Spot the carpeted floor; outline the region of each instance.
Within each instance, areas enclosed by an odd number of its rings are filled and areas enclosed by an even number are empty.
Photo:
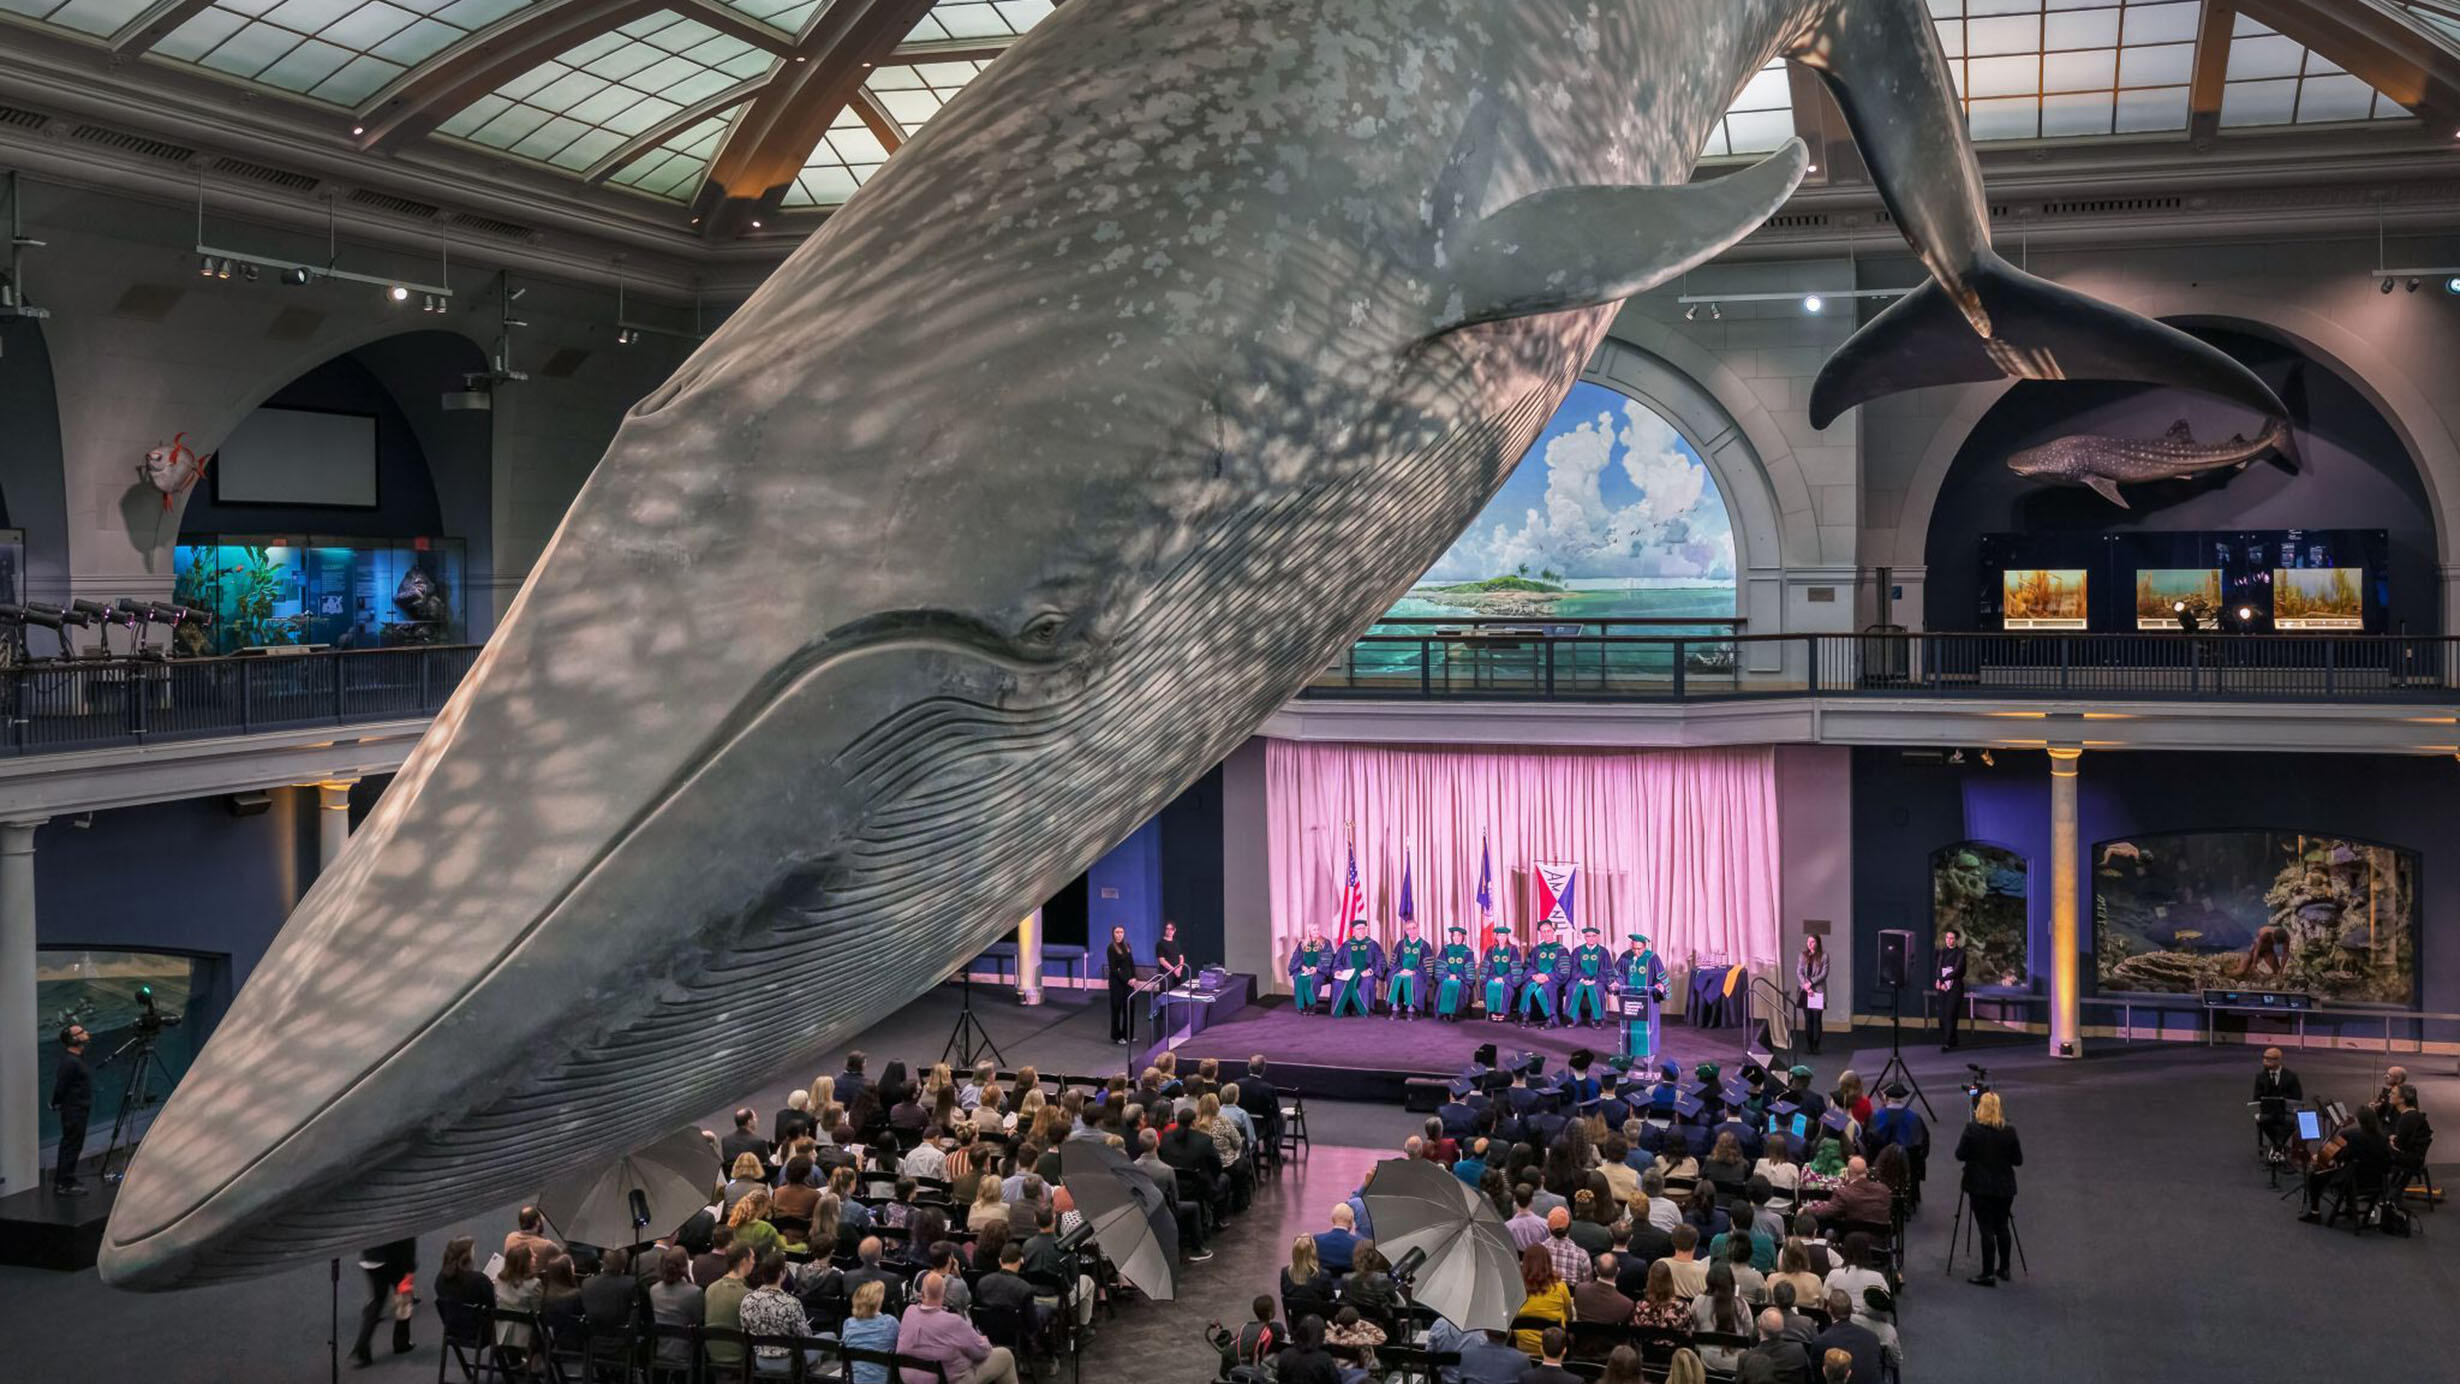
[[[2159,1046],[2058,1064],[2022,1046],[1944,1056],[1926,1048],[1906,1053],[1951,1146],[1961,1118],[1963,1059],[1984,1061],[2027,1145],[2017,1217],[2032,1274],[1992,1291],[1964,1284],[1970,1256],[1960,1248],[1955,1276],[1944,1273],[1955,1169],[1944,1153],[1934,1164],[1933,1201],[1912,1230],[1905,1314],[1910,1380],[2036,1384],[2236,1384],[2246,1380],[2352,1376],[2392,1384],[2446,1380],[2460,1351],[2460,1260],[2460,1214],[2423,1215],[2421,1239],[2360,1238],[2297,1223],[2255,1162],[2245,1100],[2254,1051]],[[328,1271],[320,1261],[278,1277],[165,1296],[117,1295],[93,1277],[0,1268],[0,1380],[38,1384],[134,1377],[156,1384],[306,1384],[326,1378]],[[1196,1384],[1213,1376],[1204,1323],[1241,1318],[1255,1293],[1271,1292],[1291,1234],[1323,1226],[1327,1209],[1418,1123],[1399,1109],[1309,1102],[1316,1151],[1264,1190],[1206,1263],[1187,1267],[1177,1302],[1127,1304],[1084,1355],[1084,1374],[1131,1369],[1140,1384]],[[1008,1059],[1071,1072],[1107,1072],[1120,1062],[1099,1006],[1063,996],[1039,1011],[986,997],[977,1013]],[[860,1041],[876,1057],[937,1058],[955,1016],[944,995],[913,1004]],[[2292,1054],[2310,1094],[2369,1095],[2382,1059],[2365,1054]],[[422,1313],[413,1351],[358,1376],[399,1382],[436,1377],[433,1318]],[[2434,1075],[2412,1062],[2429,1112],[2460,1132],[2460,1081],[2443,1058]],[[1823,1082],[1850,1060],[1875,1070],[1887,1053],[1883,1036],[1860,1052],[1833,1036],[1819,1070]],[[799,1073],[783,1073],[748,1102],[773,1111]],[[355,1319],[358,1288],[346,1265],[341,1294],[345,1348]],[[509,1209],[458,1228],[494,1240],[510,1225]],[[422,1240],[422,1267],[431,1271],[442,1233]],[[2453,1163],[2460,1133],[2448,1132],[2438,1167]]]

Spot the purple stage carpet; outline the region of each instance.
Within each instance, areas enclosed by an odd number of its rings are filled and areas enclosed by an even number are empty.
[[[1480,1044],[1494,1042],[1502,1060],[1522,1052],[1544,1053],[1550,1070],[1560,1068],[1574,1050],[1587,1046],[1602,1059],[1619,1050],[1620,1029],[1526,1029],[1474,1019],[1451,1025],[1428,1019],[1399,1022],[1380,1016],[1334,1018],[1296,1013],[1281,996],[1247,1006],[1222,1023],[1209,1027],[1178,1045],[1182,1069],[1201,1057],[1218,1059],[1226,1073],[1240,1071],[1247,1057],[1266,1056],[1275,1085],[1322,1098],[1397,1101],[1408,1097],[1411,1078],[1450,1077],[1463,1070]],[[1696,1030],[1668,1021],[1662,1029],[1664,1053],[1687,1068],[1702,1060],[1733,1066],[1740,1056],[1746,1031],[1739,1028]],[[1422,1090],[1419,1104],[1433,1093]]]

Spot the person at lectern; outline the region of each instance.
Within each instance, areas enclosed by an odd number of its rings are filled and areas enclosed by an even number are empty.
[[[1554,924],[1542,922],[1537,926],[1542,939],[1531,948],[1526,959],[1526,978],[1521,990],[1516,1012],[1521,1023],[1527,1024],[1534,1008],[1544,1026],[1553,1027],[1558,1017],[1557,984],[1568,963],[1566,949],[1553,939]]]
[[[1458,924],[1447,928],[1448,943],[1436,957],[1435,973],[1434,1011],[1444,1022],[1457,1022],[1467,1004],[1478,966],[1477,956],[1465,942],[1466,929]]]
[[[1424,1001],[1424,971],[1432,952],[1431,945],[1417,935],[1417,923],[1411,919],[1403,922],[1403,938],[1393,948],[1382,971],[1388,1015],[1391,1019],[1415,1018]]]
[[[1498,928],[1494,932],[1494,941],[1482,957],[1481,970],[1484,1008],[1488,1019],[1502,1020],[1509,1017],[1520,964],[1519,951],[1511,945],[1511,935],[1508,929]]]
[[[1601,931],[1596,925],[1586,925],[1581,928],[1583,943],[1569,952],[1570,983],[1567,990],[1563,1016],[1568,1024],[1586,1027],[1601,1025],[1605,1015],[1604,996],[1611,955],[1598,940]]]
[[[1327,973],[1331,967],[1333,947],[1320,931],[1302,940],[1293,952],[1286,970],[1293,983],[1294,1004],[1300,1013],[1313,1013],[1323,992]]]
[[[1627,1016],[1625,1026],[1627,1056],[1646,1058],[1658,1055],[1661,1032],[1659,1006],[1666,997],[1667,971],[1662,959],[1650,948],[1648,936],[1636,932],[1627,934],[1627,949],[1615,958],[1614,987],[1618,994],[1638,997],[1646,1014],[1636,1027]]]
[[[1110,1011],[1111,1042],[1124,1045],[1132,1039],[1132,996],[1135,979],[1135,958],[1124,927],[1115,927],[1105,954],[1105,959]]]
[[[1349,940],[1340,947],[1334,959],[1332,1015],[1337,1018],[1350,1011],[1363,1016],[1372,1012],[1372,987],[1383,966],[1382,948],[1368,936],[1368,924],[1362,919],[1350,924]]]
[[[1165,920],[1160,940],[1156,943],[1155,973],[1153,990],[1155,1031],[1158,1035],[1162,1012],[1162,995],[1188,981],[1191,972],[1175,933],[1175,921]]]

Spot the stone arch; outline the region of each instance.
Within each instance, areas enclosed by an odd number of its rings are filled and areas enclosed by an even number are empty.
[[[2454,564],[2454,533],[2460,525],[2460,443],[2418,383],[2392,358],[2358,334],[2320,314],[2287,303],[2200,290],[2128,291],[2118,284],[2096,283],[2090,288],[2098,297],[2141,314],[2180,325],[2224,327],[2277,341],[2334,370],[2383,416],[2408,450],[2434,510],[2438,559],[2448,567]],[[1974,428],[2014,383],[2000,381],[1963,388],[1932,438],[1910,483],[1890,551],[1907,567],[1924,562],[1933,509],[1948,472]]]

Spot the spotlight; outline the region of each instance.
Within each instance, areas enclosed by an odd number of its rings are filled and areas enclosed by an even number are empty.
[[[751,229],[762,229],[762,222],[755,219],[750,222]]]
[[[2236,609],[2237,618],[2243,623],[2250,622],[2255,618],[2251,607],[2242,605]]]
[[[241,266],[241,275],[244,281],[255,282],[259,280],[259,267],[252,263]]]
[[[2174,613],[2185,614],[2189,608],[2185,602],[2182,600],[2174,602],[2173,607]]]
[[[409,297],[409,290],[403,286],[395,285],[388,289],[388,295],[393,302],[406,302]]]
[[[365,134],[365,126],[355,124],[351,128],[351,135],[358,136]]]
[[[220,261],[215,274],[217,278],[226,281],[232,277],[235,266],[232,260],[225,258]]]
[[[1712,321],[1721,320],[1722,316],[1721,305],[1717,303],[1711,303],[1709,306],[1709,316]]]
[[[280,281],[286,285],[303,286],[313,281],[311,271],[304,267],[294,267],[283,270]]]
[[[1699,319],[1701,305],[1695,304],[1687,308],[1684,315],[1684,320],[1695,322]]]
[[[1985,748],[1979,752],[1980,763],[1985,767],[1995,767],[1995,758],[1992,750]]]
[[[199,271],[201,277],[210,278],[215,278],[217,263],[213,256],[202,256],[200,260]]]
[[[1818,295],[1814,294],[1805,296],[1802,302],[1803,309],[1807,314],[1816,315],[1822,313],[1824,306],[1824,300]]]
[[[2460,296],[2460,276],[2454,276],[2446,279],[2443,286],[2445,292],[2449,295]]]
[[[2412,277],[2406,281],[2406,292],[2413,294],[2418,291],[2421,283],[2420,278]]]
[[[2393,279],[2386,277],[2380,282],[2379,289],[2380,294],[2388,295],[2394,292],[2396,285]]]
[[[628,328],[619,328],[616,333],[615,338],[618,345],[628,346],[637,342],[639,335],[638,331]]]

